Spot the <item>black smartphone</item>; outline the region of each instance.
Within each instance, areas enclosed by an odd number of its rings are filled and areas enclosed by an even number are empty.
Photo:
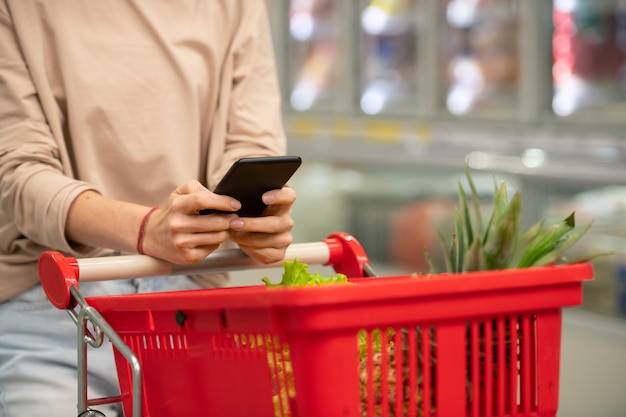
[[[273,156],[269,157],[248,157],[237,160],[230,168],[219,183],[214,191],[216,194],[227,195],[238,200],[242,206],[236,213],[242,217],[257,217],[261,216],[266,207],[262,200],[262,196],[265,192],[283,187],[301,165],[302,161],[299,156]],[[200,214],[225,213],[233,213],[214,209],[205,209],[200,211]]]

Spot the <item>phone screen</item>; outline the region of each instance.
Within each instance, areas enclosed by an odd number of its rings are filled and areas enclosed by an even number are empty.
[[[267,206],[262,201],[262,196],[265,192],[283,187],[301,165],[302,161],[299,156],[273,156],[271,157],[255,157],[243,158],[235,162],[219,183],[214,191],[215,193],[230,196],[238,200],[242,206],[240,210],[235,213],[242,217],[260,217]],[[200,214],[225,213],[221,211],[212,209],[200,210]]]

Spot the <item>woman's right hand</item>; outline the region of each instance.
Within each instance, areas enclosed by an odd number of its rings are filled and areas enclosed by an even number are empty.
[[[217,209],[221,211],[237,211],[241,206],[239,202],[231,197],[216,194],[210,191],[197,181],[191,180],[171,193],[166,204],[152,213],[145,227],[143,239],[143,252],[148,255],[176,263],[183,264],[199,262],[215,250],[230,237],[229,233],[230,221],[238,216],[235,214],[220,214],[198,215],[199,211],[203,209]]]
[[[126,252],[135,251],[140,246],[145,254],[174,263],[184,264],[197,262],[203,259],[230,237],[228,231],[231,220],[237,217],[235,213],[240,207],[240,203],[231,197],[216,194],[206,189],[199,181],[191,180],[172,192],[165,203],[150,215],[141,233],[141,225],[150,208],[145,206],[108,198],[92,190],[81,193],[72,203],[65,223],[65,233],[68,241],[97,248],[106,248]],[[211,208],[223,211],[232,211],[233,214],[221,214],[199,215],[199,211],[206,208]],[[142,233],[142,242],[137,241]]]

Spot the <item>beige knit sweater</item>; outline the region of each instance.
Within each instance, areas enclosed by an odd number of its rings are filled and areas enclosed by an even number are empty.
[[[7,300],[38,282],[37,260],[40,253],[51,248],[77,257],[101,254],[105,248],[80,247],[67,241],[64,235],[67,212],[76,195],[91,188],[108,197],[148,205],[161,204],[175,188],[192,178],[213,187],[233,161],[243,156],[284,154],[285,141],[280,112],[280,98],[265,3],[259,0],[182,0],[176,1],[130,0],[87,1],[81,0],[0,0],[0,301]]]

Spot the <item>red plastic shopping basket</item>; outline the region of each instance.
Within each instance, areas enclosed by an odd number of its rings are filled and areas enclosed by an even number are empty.
[[[582,282],[593,278],[592,266],[585,264],[436,276],[409,276],[361,278],[367,259],[355,240],[344,234],[335,234],[325,241],[330,253],[324,262],[351,273],[351,283],[307,288],[268,288],[261,286],[87,298],[86,305],[98,311],[133,354],[141,369],[141,395],[133,384],[132,362],[116,348],[117,367],[125,415],[131,416],[140,397],[143,417],[206,416],[296,416],[301,417],[378,416],[497,417],[512,416],[556,416],[558,404],[561,308],[582,303]],[[81,261],[70,260],[68,265],[59,255],[42,258],[41,278],[65,282],[48,291],[59,307],[74,300],[63,287],[75,285]]]

